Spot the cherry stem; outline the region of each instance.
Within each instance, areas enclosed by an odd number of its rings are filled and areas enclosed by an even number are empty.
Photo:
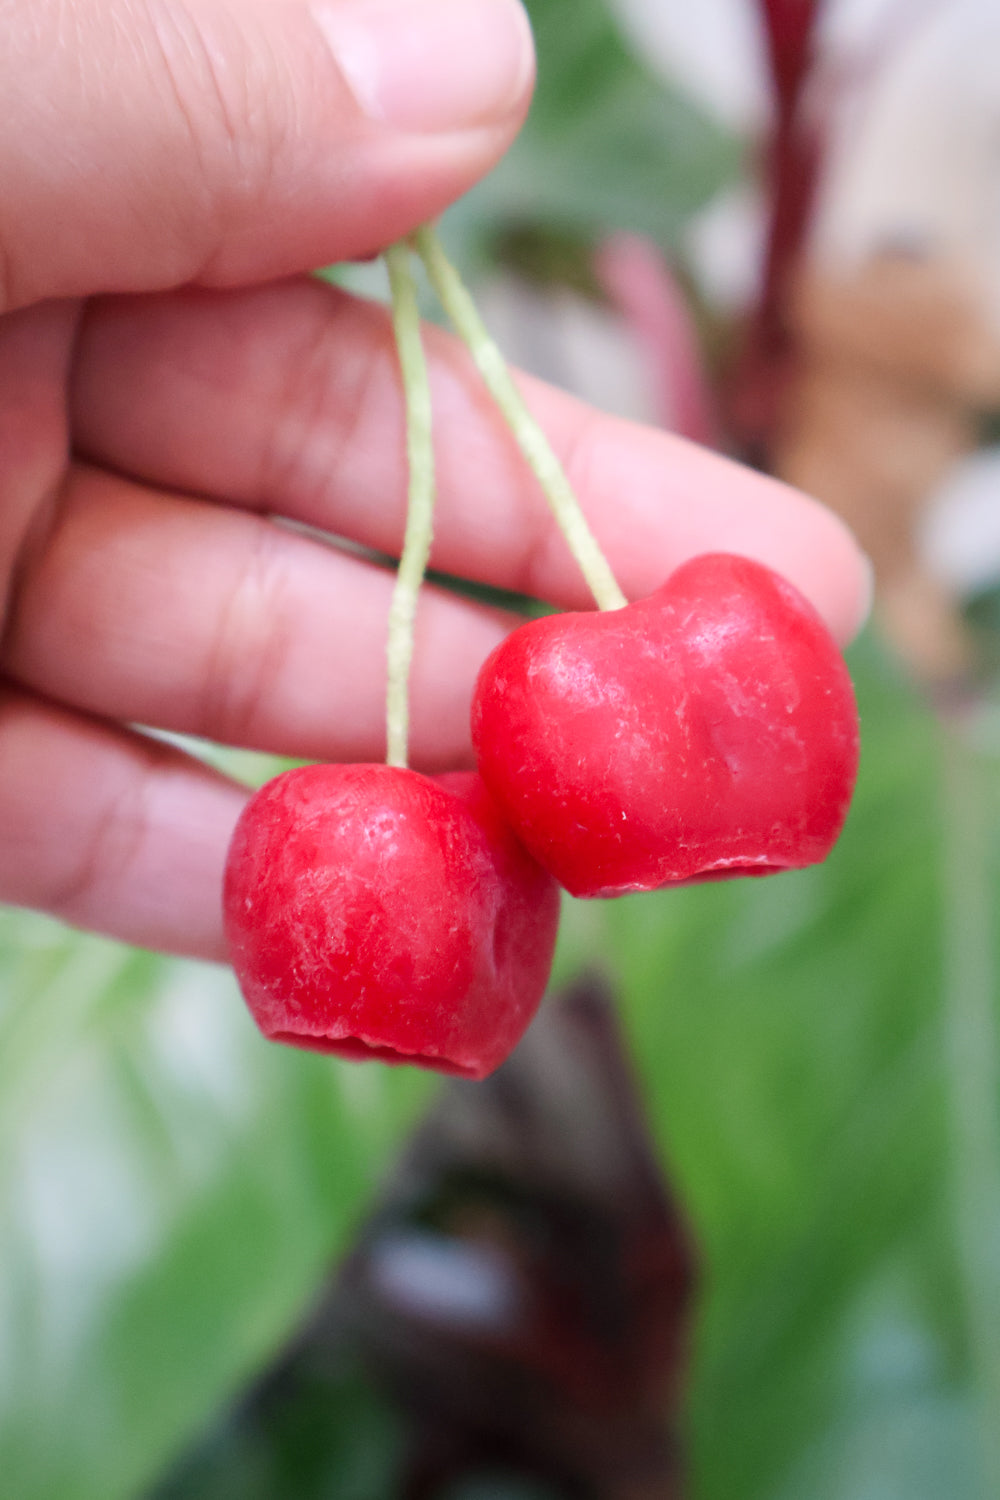
[[[383,253],[392,294],[392,320],[404,391],[408,472],[408,501],[405,534],[388,619],[386,720],[388,765],[406,768],[409,730],[409,680],[413,651],[416,606],[431,549],[435,484],[430,387],[422,342],[416,289],[409,262],[409,247],[398,242]]]
[[[414,232],[412,243],[422,261],[437,297],[472,357],[486,385],[544,493],[558,525],[600,609],[622,608],[627,602],[589,526],[565,472],[542,429],[529,410],[514,381],[501,352],[483,324],[471,296],[445,254],[434,228],[426,225]]]

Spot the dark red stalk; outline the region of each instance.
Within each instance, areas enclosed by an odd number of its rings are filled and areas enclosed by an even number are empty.
[[[812,209],[820,159],[820,143],[813,125],[803,117],[802,101],[811,66],[818,0],[758,0],[765,30],[775,98],[775,122],[766,161],[771,198],[771,215],[761,293],[733,385],[731,413],[737,439],[753,458],[765,465],[791,361],[792,347],[784,315],[789,276],[801,250]]]

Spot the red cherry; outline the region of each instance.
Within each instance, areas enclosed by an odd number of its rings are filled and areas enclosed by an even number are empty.
[[[821,861],[831,849],[846,816],[858,765],[858,720],[851,682],[836,644],[809,603],[781,576],[749,559],[713,553],[688,561],[653,595],[617,611],[557,614],[521,626],[494,651],[481,670],[474,697],[472,723],[481,775],[526,848],[575,896],[607,896],[705,878],[767,873]]]
[[[558,924],[559,888],[522,849],[473,772],[428,778],[413,771],[376,765],[314,765],[288,772],[263,787],[246,806],[229,850],[224,889],[225,924],[234,968],[248,1005],[263,1033],[274,1040],[349,1057],[412,1063],[480,1079],[511,1052],[531,1020],[547,983]]]

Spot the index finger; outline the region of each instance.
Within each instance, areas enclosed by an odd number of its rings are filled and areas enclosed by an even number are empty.
[[[88,457],[155,484],[294,519],[395,555],[401,545],[406,499],[404,420],[399,374],[386,309],[317,282],[300,280],[230,294],[192,292],[96,302],[82,330],[74,398],[74,442]],[[777,482],[675,436],[609,417],[538,381],[520,376],[525,396],[562,459],[590,522],[627,597],[647,595],[686,558],[712,549],[739,552],[772,566],[803,590],[842,642],[851,638],[867,611],[870,584],[865,561],[845,526],[825,508]],[[462,346],[438,329],[427,328],[439,490],[432,565],[441,570],[573,608],[589,604],[588,592],[538,489]]]

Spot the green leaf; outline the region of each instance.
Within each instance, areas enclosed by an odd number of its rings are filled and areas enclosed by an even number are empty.
[[[952,1070],[948,1049],[949,968],[956,958],[947,932],[955,879],[988,883],[989,911],[997,911],[996,762],[987,767],[993,798],[974,801],[973,821],[991,828],[992,866],[988,867],[942,814],[941,736],[930,714],[900,686],[869,647],[855,654],[863,721],[862,771],[854,808],[840,846],[824,867],[775,879],[688,888],[570,912],[577,946],[608,961],[620,979],[646,1101],[673,1180],[690,1212],[704,1259],[704,1284],[689,1406],[697,1500],[766,1497],[850,1500],[941,1495],[957,1500],[993,1494],[985,1477],[996,1414],[989,1407],[1000,1373],[1000,1237],[984,1241],[1000,1210],[999,1144],[989,1117],[989,1083]],[[985,1106],[971,1124],[978,1165],[963,1198],[977,1206],[978,1257],[963,1263],[960,1206],[969,1142],[956,1135],[954,1101],[974,1086]],[[980,1006],[978,1032],[984,1078],[995,1077],[995,1033]],[[965,912],[973,890],[956,896]]]
[[[132,952],[23,914],[0,912],[0,1474],[10,1500],[110,1500],[139,1493],[287,1336],[366,1202],[388,1153],[427,1092],[424,1077],[408,1070],[350,1066],[272,1046],[259,1038],[226,971]]]
[[[448,214],[449,240],[457,242],[464,267],[491,234],[519,223],[540,223],[593,238],[614,230],[645,232],[665,244],[674,244],[689,217],[738,174],[743,148],[678,89],[657,78],[627,45],[604,0],[528,0],[538,59],[538,81],[531,111],[519,138],[495,171]]]

